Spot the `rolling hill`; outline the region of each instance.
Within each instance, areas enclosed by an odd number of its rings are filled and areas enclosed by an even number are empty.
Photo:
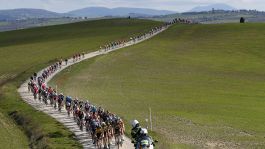
[[[192,12],[178,13],[164,16],[160,16],[150,17],[149,19],[153,20],[162,21],[170,21],[174,19],[174,18],[178,18],[191,20],[195,22],[206,24],[211,24],[230,23],[238,23],[241,17],[243,17],[245,18],[247,22],[251,22],[255,23],[260,22],[265,22],[265,12],[261,11],[251,10],[237,10],[233,11],[219,10],[211,11],[213,10],[209,11],[199,12]]]
[[[156,147],[160,149],[191,148],[264,148],[265,118],[264,86],[265,66],[264,60],[265,54],[264,46],[265,30],[264,24],[245,24],[189,25],[175,25],[159,35],[143,43],[80,63],[64,71],[53,80],[53,85],[56,85],[71,96],[76,96],[80,99],[86,99],[117,114],[122,116],[129,128],[129,122],[133,119],[138,119],[144,127],[149,125],[144,120],[149,117],[149,107],[152,108],[153,126],[155,133],[154,138],[159,138],[159,143]]]
[[[118,17],[124,16],[128,16],[131,14],[140,14],[144,16],[149,15],[147,16],[162,15],[172,14],[176,12],[164,10],[147,9],[143,8],[126,8],[124,7],[114,8],[98,7],[87,7],[89,8],[85,8],[68,12],[71,16],[75,16],[90,17],[95,18],[95,17],[114,16],[120,16]]]
[[[86,8],[75,10],[65,13],[58,13],[45,10],[41,9],[28,9],[24,8],[20,9],[2,10],[0,10],[0,21],[24,20],[28,19],[39,18],[53,18],[70,17],[68,16],[75,17],[82,17],[95,18],[107,16],[121,17],[125,17],[130,15],[133,14],[139,16],[139,15],[144,16],[164,15],[176,13],[172,11],[162,10],[149,9],[139,8],[127,8],[123,7],[110,9],[111,8],[99,7],[89,7],[87,8]]]
[[[218,3],[219,4],[215,4],[204,6],[199,6],[194,8],[189,11],[192,12],[196,12],[211,11],[212,9],[217,10],[224,10],[228,11],[231,10],[235,10],[237,9],[233,7],[226,4]]]
[[[74,137],[73,133],[72,133],[61,124],[45,114],[32,108],[31,106],[22,101],[17,91],[18,86],[35,72],[53,63],[60,58],[67,58],[78,52],[90,52],[98,49],[100,45],[108,43],[115,40],[126,39],[134,35],[137,35],[156,26],[161,24],[161,22],[131,19],[109,19],[107,20],[89,21],[69,24],[35,28],[15,31],[1,32],[0,35],[0,117],[0,126],[5,129],[0,131],[0,142],[3,148],[10,148],[14,149],[29,148],[80,148],[82,147]],[[15,121],[18,126],[17,127],[14,123]]]
[[[6,21],[15,20],[23,20],[31,18],[56,18],[61,17],[64,15],[58,13],[45,10],[41,9],[14,9],[10,10],[0,10],[0,21],[2,20]]]

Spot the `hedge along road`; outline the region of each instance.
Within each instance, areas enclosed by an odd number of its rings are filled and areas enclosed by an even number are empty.
[[[71,131],[75,134],[78,141],[82,144],[84,148],[88,149],[95,148],[95,145],[93,145],[92,140],[88,133],[85,131],[81,131],[72,117],[68,117],[67,113],[65,109],[62,109],[62,113],[52,107],[51,105],[47,106],[39,101],[34,99],[33,95],[29,92],[28,91],[28,85],[29,79],[22,84],[18,90],[19,93],[24,101],[29,104],[36,109],[45,113],[56,119],[58,121],[67,127]],[[63,65],[62,67],[47,78],[45,83],[47,83],[57,74],[61,71],[70,66],[80,62],[84,60],[88,59],[117,50],[123,48],[139,43],[151,38],[167,29],[170,26],[166,26],[161,29],[153,34],[149,35],[144,38],[134,41],[130,41],[126,43],[122,46],[116,47],[107,51],[103,50],[100,50],[86,54],[84,58],[78,61],[74,62],[73,62],[70,57],[68,65]],[[134,148],[129,138],[125,137],[125,140],[123,144],[122,148],[127,149],[132,149]],[[38,72],[38,77],[43,71],[43,70],[47,69],[46,67]]]

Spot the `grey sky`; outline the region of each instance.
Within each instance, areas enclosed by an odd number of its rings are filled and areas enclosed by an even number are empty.
[[[97,6],[102,6],[111,8],[116,7],[132,7],[147,8],[160,9],[177,11],[181,12],[189,10],[196,6],[200,6],[205,5],[217,3],[225,3],[239,9],[254,9],[261,10],[265,11],[265,0],[0,0],[0,9],[26,8],[37,8],[44,9],[57,12],[66,12],[72,10],[86,7]]]

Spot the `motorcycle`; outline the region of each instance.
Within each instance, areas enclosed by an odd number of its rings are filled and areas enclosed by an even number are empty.
[[[158,142],[157,140],[153,141],[150,137],[146,137],[146,138],[140,140],[136,142],[134,141],[131,142],[134,144],[135,144],[135,149],[154,149],[155,143],[159,143]]]

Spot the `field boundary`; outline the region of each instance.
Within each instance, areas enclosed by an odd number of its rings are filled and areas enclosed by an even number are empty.
[[[81,143],[84,148],[89,149],[95,148],[95,147],[92,142],[92,140],[86,131],[81,131],[78,127],[75,121],[71,117],[69,118],[65,109],[63,109],[61,113],[59,112],[51,106],[47,106],[39,101],[34,99],[33,95],[29,92],[28,91],[28,84],[29,80],[27,80],[18,88],[18,92],[23,100],[34,108],[39,111],[41,111],[49,115],[61,123],[66,127],[72,132],[74,133],[77,140]],[[107,54],[114,51],[137,44],[149,39],[166,30],[169,26],[165,26],[160,30],[150,35],[146,36],[145,37],[135,41],[131,40],[121,46],[110,49],[108,51],[102,50],[103,49],[97,51],[88,53],[80,60],[75,62],[70,58],[68,60],[68,65],[63,65],[62,68],[55,72],[46,79],[46,83],[48,83],[55,75],[59,73],[66,68],[72,65],[76,64],[80,62],[100,55]],[[133,149],[133,145],[130,140],[130,139],[126,137],[123,146],[124,149]],[[46,67],[38,72],[38,76],[39,74],[40,76],[44,69],[48,69]]]

